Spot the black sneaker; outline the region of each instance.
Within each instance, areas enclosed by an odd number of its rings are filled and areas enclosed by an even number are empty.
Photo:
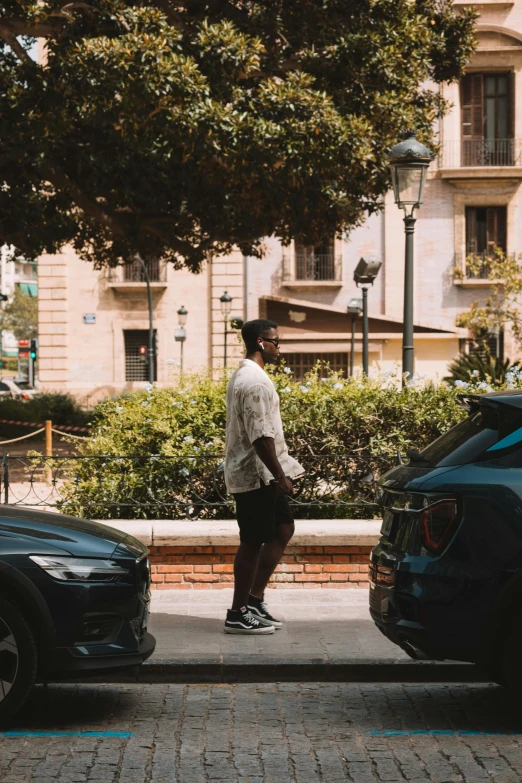
[[[264,626],[272,626],[277,629],[283,627],[283,622],[276,619],[270,614],[264,600],[250,594],[248,601],[248,609],[257,620]]]
[[[271,624],[266,622],[262,622],[258,619],[249,611],[246,606],[239,610],[228,610],[224,628],[224,633],[235,634],[244,634],[248,635],[265,634],[270,634],[275,631],[275,627]]]

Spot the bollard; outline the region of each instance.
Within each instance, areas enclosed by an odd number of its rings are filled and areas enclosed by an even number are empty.
[[[46,467],[45,476],[46,474],[46,482],[51,485],[52,481],[52,469],[50,463],[47,462],[47,458],[51,457],[51,459],[53,455],[52,438],[52,420],[45,420],[45,445]]]

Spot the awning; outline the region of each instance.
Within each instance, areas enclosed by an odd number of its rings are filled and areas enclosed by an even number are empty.
[[[32,297],[37,297],[38,293],[38,283],[20,283],[19,286],[21,292]]]

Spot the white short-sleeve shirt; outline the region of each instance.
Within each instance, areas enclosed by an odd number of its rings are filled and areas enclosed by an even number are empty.
[[[274,439],[277,457],[286,476],[294,478],[304,473],[304,469],[295,459],[290,456],[285,442],[280,411],[279,397],[273,383],[265,371],[256,363],[248,359],[243,359],[234,373],[227,388],[227,407],[225,461],[225,481],[229,493],[240,493],[257,489],[262,481],[267,485],[274,477],[258,456],[252,443],[260,437],[269,437]]]

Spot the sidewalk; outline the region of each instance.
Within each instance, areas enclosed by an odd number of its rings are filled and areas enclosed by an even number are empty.
[[[365,588],[323,590],[322,589],[269,589],[265,598],[274,615],[285,621],[284,627],[271,635],[247,637],[223,634],[223,624],[226,610],[231,604],[232,590],[153,591],[149,629],[157,638],[157,648],[151,659],[140,668],[138,679],[147,682],[196,682],[323,681],[483,681],[484,677],[471,665],[449,662],[419,662],[411,660],[401,649],[391,643],[377,630],[368,613],[368,592]]]

